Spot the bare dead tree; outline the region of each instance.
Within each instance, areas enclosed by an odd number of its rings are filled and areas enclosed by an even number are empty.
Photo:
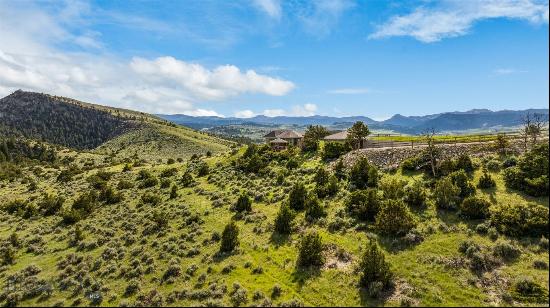
[[[427,152],[430,159],[430,163],[433,176],[436,177],[436,173],[437,153],[437,148],[435,145],[435,129],[431,128],[432,129],[428,129],[423,133],[425,140],[426,138],[427,146]]]
[[[542,133],[542,131],[545,125],[546,121],[542,115],[537,113],[533,113],[528,112],[523,118],[522,121],[523,125],[521,134],[524,140],[525,148],[527,149],[528,140],[530,137],[532,145],[536,144],[539,137]]]

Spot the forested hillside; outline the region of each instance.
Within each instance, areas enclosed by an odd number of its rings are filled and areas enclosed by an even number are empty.
[[[130,118],[121,116],[120,112],[103,110],[84,104],[77,104],[73,101],[66,99],[45,94],[21,91],[17,91],[0,100],[0,131],[5,135],[20,136],[62,145],[78,149],[91,149],[96,147],[108,140],[123,133],[129,129],[139,125]]]

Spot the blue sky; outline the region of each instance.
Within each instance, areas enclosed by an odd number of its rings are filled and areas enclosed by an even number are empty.
[[[193,115],[249,116],[258,115],[363,115],[382,120],[394,114],[417,115],[477,108],[504,109],[547,108],[549,98],[548,1],[528,0],[446,1],[288,1],[266,0],[242,1],[115,1],[0,1],[0,96],[19,88],[67,96],[102,104],[157,113],[183,113]]]

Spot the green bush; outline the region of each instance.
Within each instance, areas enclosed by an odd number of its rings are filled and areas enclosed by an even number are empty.
[[[202,177],[208,175],[210,171],[208,164],[203,162],[199,167],[197,171],[197,175],[198,177]]]
[[[46,194],[43,198],[41,202],[39,203],[39,207],[42,212],[44,216],[54,215],[58,213],[62,208],[65,201],[64,197],[59,197],[55,195],[51,194]]]
[[[148,192],[145,192],[141,197],[141,201],[145,204],[156,205],[160,203],[161,201],[161,197],[156,194]]]
[[[305,215],[306,219],[310,221],[321,218],[326,216],[327,214],[324,208],[319,200],[315,194],[309,193],[305,203]]]
[[[324,264],[325,260],[323,254],[323,246],[321,238],[317,232],[309,232],[304,236],[300,242],[298,249],[299,252],[297,262],[298,266],[320,266]]]
[[[490,208],[491,224],[497,228],[499,232],[514,236],[526,236],[539,237],[542,235],[548,236],[549,209],[543,206],[533,203],[514,203],[512,204],[501,204]]]
[[[192,174],[188,171],[186,171],[182,176],[180,180],[180,182],[183,187],[191,187],[194,182],[194,180]]]
[[[177,169],[175,168],[169,168],[165,169],[161,172],[160,177],[171,177],[177,174]]]
[[[464,170],[466,172],[471,172],[475,169],[471,159],[469,155],[464,153],[457,158],[456,163],[456,168]]]
[[[343,159],[339,159],[335,165],[334,168],[334,174],[339,180],[343,180],[344,179],[347,177],[347,173],[346,168],[343,162]]]
[[[517,301],[527,303],[548,303],[548,291],[542,286],[529,277],[524,277],[519,279],[515,283],[513,287],[512,297]]]
[[[419,169],[421,161],[420,160],[418,157],[409,157],[401,162],[401,166],[402,170],[407,171],[415,171]]]
[[[412,207],[420,207],[424,206],[427,196],[426,190],[425,190],[421,181],[414,180],[413,182],[406,185],[403,190],[404,194],[403,199],[406,204]]]
[[[375,242],[370,239],[367,243],[359,265],[359,269],[361,276],[360,281],[360,285],[368,289],[375,283],[381,283],[381,286],[385,289],[390,286],[394,275],[390,269],[390,265],[386,262],[384,254]]]
[[[478,182],[477,187],[481,189],[485,189],[492,188],[496,186],[496,183],[491,176],[486,170],[483,170],[483,173]]]
[[[360,220],[365,221],[374,221],[375,217],[378,213],[380,208],[380,200],[378,194],[378,189],[370,188],[365,190],[358,190],[351,192],[347,199],[345,201],[346,208],[349,214],[353,217]]]
[[[339,190],[338,179],[335,175],[329,175],[328,180],[325,184],[321,185],[317,184],[315,187],[315,191],[318,197],[322,198],[330,196],[334,196],[338,191]]]
[[[239,230],[236,224],[232,221],[230,223],[226,225],[223,231],[221,241],[220,251],[223,252],[230,252],[234,250],[239,244],[239,238],[238,240]]]
[[[286,166],[286,167],[288,170],[292,170],[298,168],[300,164],[298,160],[295,158],[291,158],[287,161]]]
[[[441,209],[456,209],[461,201],[459,196],[460,192],[460,188],[455,185],[449,177],[445,177],[436,181],[433,191],[433,196],[437,207]]]
[[[404,194],[404,188],[408,182],[396,176],[385,175],[379,182],[379,187],[383,194],[384,199],[399,199],[403,198]]]
[[[346,143],[336,142],[325,142],[322,157],[323,155],[323,159],[333,159],[338,158],[342,155],[350,151],[351,147]]]
[[[493,248],[493,255],[496,257],[502,258],[503,260],[510,261],[516,260],[521,255],[521,251],[518,247],[507,241],[499,241]]]
[[[487,170],[495,172],[500,170],[501,164],[498,160],[492,159],[486,163],[486,166]]]
[[[178,197],[178,195],[177,190],[178,190],[176,185],[172,185],[169,198],[172,199],[174,199]]]
[[[138,186],[138,187],[142,189],[156,186],[159,182],[157,178],[153,176],[152,176],[142,180]]]
[[[296,211],[300,211],[304,209],[305,202],[307,194],[307,193],[306,189],[303,183],[299,182],[298,181],[291,189],[289,193],[288,202],[290,208]]]
[[[368,187],[376,187],[378,184],[378,174],[377,169],[368,162],[367,158],[361,157],[352,167],[350,171],[349,178],[349,182],[357,189],[364,189]]]
[[[470,182],[467,175],[464,170],[458,170],[460,171],[455,171],[448,175],[448,176],[455,185],[460,189],[459,196],[461,200],[467,197],[472,195],[476,192],[475,188]]]
[[[472,219],[478,219],[485,218],[489,215],[489,211],[490,203],[483,198],[474,196],[466,197],[462,202],[460,206],[460,211],[461,215],[465,216]]]
[[[326,169],[322,167],[318,167],[316,170],[316,172],[313,179],[316,185],[319,186],[323,186],[327,184],[329,180],[330,174]]]
[[[548,196],[549,186],[549,179],[547,175],[545,175],[535,178],[525,178],[525,185],[524,190],[528,195],[538,197],[544,196]]]
[[[294,218],[294,213],[290,207],[285,203],[282,203],[275,219],[274,224],[274,228],[277,233],[282,234],[290,234],[291,232],[292,226],[292,222]]]
[[[120,180],[117,185],[117,189],[121,190],[125,189],[129,189],[134,187],[134,186],[130,181],[124,180]]]
[[[549,152],[548,143],[538,145],[522,155],[517,162],[517,166],[506,168],[504,171],[504,178],[506,185],[510,188],[522,191],[533,196],[548,196],[549,192],[549,182],[548,178],[549,164]]]
[[[98,197],[98,200],[107,204],[112,204],[119,203],[123,198],[122,194],[120,192],[116,192],[112,187],[108,186],[107,186],[102,189],[101,190]]]
[[[383,200],[379,213],[376,215],[375,222],[376,227],[382,234],[399,235],[405,234],[413,228],[416,224],[414,217],[405,203],[401,200],[390,200]]]
[[[248,195],[244,193],[242,193],[239,197],[234,205],[234,210],[238,212],[248,212],[252,211],[252,202]]]

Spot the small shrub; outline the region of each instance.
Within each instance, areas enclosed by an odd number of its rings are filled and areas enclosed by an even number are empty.
[[[337,158],[351,150],[351,149],[347,143],[333,142],[325,142],[322,155],[324,160],[325,159],[333,159]]]
[[[299,245],[298,251],[299,251],[297,262],[299,266],[321,266],[324,262],[323,250],[323,246],[321,238],[317,232],[310,232],[305,235],[302,239]]]
[[[388,288],[390,285],[393,278],[393,273],[391,272],[389,264],[385,261],[385,257],[383,253],[375,242],[369,239],[359,265],[359,270],[361,274],[360,285],[368,289],[377,282],[381,284],[382,289]]]
[[[520,302],[535,303],[548,303],[548,291],[530,277],[524,277],[515,282],[513,289],[512,295],[514,299]]]
[[[412,207],[420,207],[424,206],[426,199],[427,195],[426,191],[423,187],[421,181],[414,181],[405,186],[403,190],[404,194],[403,199],[406,204]]]
[[[352,192],[348,197],[345,202],[346,208],[348,212],[353,217],[360,220],[367,221],[373,221],[378,213],[380,208],[380,200],[376,189],[369,188],[365,190],[357,190]]]
[[[460,206],[460,211],[461,215],[465,216],[472,219],[480,219],[488,217],[489,211],[490,203],[483,198],[474,196],[469,197],[465,198],[462,202]]]
[[[466,172],[471,172],[475,169],[472,161],[469,155],[464,153],[457,158],[456,165],[457,168],[460,169],[464,170]]]
[[[326,216],[327,214],[324,208],[319,200],[315,194],[309,193],[305,203],[305,216],[307,220],[312,221]]]
[[[487,162],[486,165],[487,170],[494,172],[499,171],[501,166],[501,164],[498,160],[494,160],[494,159]]]
[[[402,200],[390,200],[392,199],[383,201],[380,211],[376,216],[376,227],[381,233],[394,235],[401,234],[405,234],[413,228],[416,224],[414,217],[407,206],[406,206]]]
[[[404,188],[408,182],[396,176],[388,176],[383,176],[379,183],[379,188],[382,190],[384,199],[401,199],[404,195]]]
[[[349,180],[352,185],[358,189],[364,189],[368,187],[376,187],[378,184],[378,172],[376,168],[369,163],[367,158],[362,157],[353,165],[350,171]]]
[[[401,166],[402,170],[407,171],[415,171],[419,169],[420,159],[417,157],[411,157],[406,159],[401,162]]]
[[[252,211],[252,202],[248,195],[244,193],[242,193],[239,197],[234,205],[234,207],[235,211],[240,212],[248,212]]]
[[[228,224],[225,227],[222,234],[220,249],[221,252],[230,252],[234,250],[239,244],[239,238],[238,240],[239,230],[236,224],[233,221]]]
[[[305,187],[303,183],[300,182],[295,184],[289,192],[288,203],[291,209],[298,211],[302,210],[304,209],[307,192]]]
[[[207,175],[211,172],[210,171],[208,164],[204,163],[202,163],[199,167],[197,171],[197,175],[198,177],[202,177]]]
[[[44,216],[54,215],[58,213],[62,208],[65,201],[64,197],[59,197],[55,195],[51,194],[46,194],[43,198],[43,200],[39,203],[39,207],[42,212]]]
[[[433,191],[433,196],[435,200],[436,206],[441,209],[456,209],[460,201],[460,197],[459,196],[460,192],[460,188],[455,185],[450,178],[444,177],[436,182],[435,187]]]
[[[290,234],[291,232],[292,226],[292,222],[294,218],[294,214],[292,210],[286,203],[282,203],[275,219],[274,224],[274,228],[277,233],[282,234]]]
[[[478,182],[477,187],[481,189],[485,189],[492,188],[496,186],[496,183],[491,176],[486,170],[483,170],[483,173]]]
[[[450,173],[448,176],[451,180],[460,190],[459,194],[459,198],[462,200],[467,197],[472,195],[475,194],[475,187],[470,183],[468,179],[468,175],[462,170],[461,170]]]
[[[548,236],[548,219],[549,212],[547,207],[533,203],[514,203],[512,204],[501,204],[490,208],[491,224],[497,228],[502,233],[514,236],[534,236],[539,237],[542,235]]]
[[[507,241],[499,241],[493,248],[493,254],[494,256],[502,258],[503,260],[510,261],[517,259],[521,255],[521,251],[518,247]]]

